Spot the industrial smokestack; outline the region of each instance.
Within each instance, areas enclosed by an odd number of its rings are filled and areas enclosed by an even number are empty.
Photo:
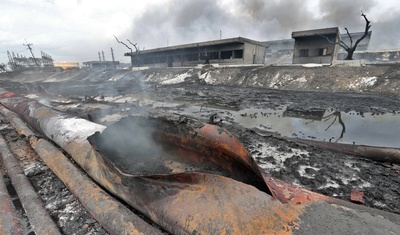
[[[100,61],[101,61],[101,57],[100,52],[98,52],[99,60]]]
[[[102,51],[102,56],[104,62],[105,60],[104,51]]]

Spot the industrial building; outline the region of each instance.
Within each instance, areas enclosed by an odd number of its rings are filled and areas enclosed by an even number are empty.
[[[97,61],[89,61],[83,62],[83,66],[84,65],[86,69],[93,70],[113,69],[114,69],[118,68],[117,67],[120,63],[119,61],[115,61],[114,56],[113,48],[111,48],[111,52],[112,60],[110,61],[106,61],[104,53],[104,51],[98,52],[98,56],[99,60]]]
[[[262,42],[264,44],[269,46],[266,49],[265,60],[265,64],[291,64],[293,59],[294,41],[294,39],[283,39],[279,40],[275,40]]]
[[[83,62],[83,66],[84,64],[85,68],[87,68],[91,70],[95,70],[110,69],[115,69],[119,65],[119,61],[86,61],[88,62]]]
[[[226,65],[233,64],[263,64],[265,57],[265,50],[267,45],[260,42],[241,37],[232,38],[195,43],[173,46],[146,50],[135,52],[125,53],[125,56],[130,56],[133,67],[142,65],[152,67],[172,67],[195,66],[199,64],[222,64]]]
[[[343,59],[347,53],[337,44],[331,42],[337,42],[342,41],[348,45],[351,45],[349,34],[340,34],[338,27],[328,28],[292,32],[292,39],[286,39],[261,42],[241,37],[240,37],[172,46],[126,53],[125,56],[131,57],[131,66],[161,67],[175,67],[196,66],[199,64],[219,64],[224,65],[257,64],[303,64],[308,63],[331,64],[333,61]],[[371,37],[373,31],[369,31],[367,36],[358,44],[356,51],[364,51],[368,50]],[[356,40],[363,36],[364,32],[350,33],[354,44]]]
[[[266,49],[265,64],[291,64],[293,61],[293,55],[295,39],[282,39],[280,40],[276,40],[261,42],[268,45]],[[368,51],[372,33],[372,31],[369,31],[367,35],[358,45],[355,52]],[[363,36],[364,32],[355,32],[350,34],[353,41],[353,46],[357,40]],[[340,34],[340,39],[347,45],[351,45],[349,34],[345,33],[346,34]],[[341,47],[339,47],[338,60],[346,58],[347,52]],[[356,54],[362,54],[361,52]],[[328,43],[328,41],[325,42]]]
[[[311,30],[303,31],[292,32],[292,37],[295,41],[294,46],[293,60],[293,64],[302,64],[311,63],[326,64],[330,64],[337,59],[339,49],[339,45],[337,44],[340,40],[340,36],[338,27],[334,27],[332,28],[328,28]]]

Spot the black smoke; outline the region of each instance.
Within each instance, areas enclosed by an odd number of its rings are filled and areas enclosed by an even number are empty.
[[[398,17],[388,18],[386,14],[373,14],[379,1],[373,0],[356,0],[352,1],[342,0],[320,0],[315,8],[310,8],[301,0],[236,0],[226,1],[204,0],[199,1],[187,0],[172,0],[154,5],[149,5],[143,13],[133,17],[131,31],[123,35],[138,43],[141,49],[146,49],[211,40],[226,38],[242,36],[261,41],[274,40],[291,37],[292,31],[329,27],[339,27],[342,34],[346,26],[350,32],[359,32],[364,30],[365,22],[361,15],[362,10],[372,23],[372,37],[370,49],[381,49],[400,48],[400,44],[397,39],[400,33],[395,28],[400,22]],[[395,12],[389,13],[396,16]]]

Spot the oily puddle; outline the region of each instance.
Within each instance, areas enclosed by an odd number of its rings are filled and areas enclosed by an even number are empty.
[[[217,113],[219,118],[226,122],[234,124],[239,124],[247,128],[278,133],[282,136],[318,140],[322,141],[363,145],[387,147],[400,148],[400,112],[379,114],[373,113],[359,113],[354,111],[346,112],[338,112],[333,110],[313,109],[305,111],[294,110],[290,110],[283,106],[276,109],[244,109],[237,111],[233,110],[209,109],[204,107],[200,113],[199,107],[194,106],[181,108],[181,114],[204,117],[213,113]]]
[[[328,110],[320,109],[316,108],[307,110],[300,110],[288,109],[287,106],[282,106],[272,109],[262,109],[250,108],[238,110],[226,109],[226,107],[210,106],[200,106],[195,104],[173,103],[142,99],[139,98],[141,105],[150,105],[154,108],[167,110],[178,115],[187,115],[207,121],[210,116],[215,113],[218,115],[218,119],[222,119],[224,123],[238,124],[250,129],[272,132],[280,134],[281,136],[341,143],[387,147],[400,148],[400,112],[386,113],[359,113],[354,111],[346,112],[338,112],[332,109]],[[128,100],[124,97],[125,101],[132,102],[138,99]]]

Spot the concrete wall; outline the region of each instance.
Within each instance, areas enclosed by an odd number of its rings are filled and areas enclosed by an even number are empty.
[[[400,63],[400,50],[383,50],[379,51],[361,51],[357,52],[357,50],[353,55],[353,59],[356,60],[363,60],[366,62],[364,63],[375,64],[396,63]],[[344,59],[347,55],[346,51],[345,53],[340,53],[338,56],[339,59]]]
[[[191,47],[189,48],[146,53],[141,54],[142,61],[144,66],[156,67],[160,68],[165,67],[182,67],[195,66],[199,64],[205,64],[208,59],[209,63],[233,65],[234,64],[263,64],[265,55],[265,46],[246,42],[235,42],[223,44],[205,46],[199,47]],[[159,62],[160,58],[163,58],[163,62]]]

